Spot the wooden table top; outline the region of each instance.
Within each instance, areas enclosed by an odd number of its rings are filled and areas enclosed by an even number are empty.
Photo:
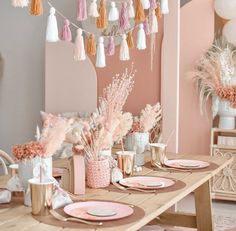
[[[132,191],[126,192],[108,191],[104,189],[87,189],[86,194],[80,197],[82,199],[86,199],[109,200],[127,203],[135,205],[141,208],[145,211],[145,216],[141,219],[132,223],[127,224],[116,227],[105,228],[101,227],[97,228],[96,230],[116,231],[124,230],[131,231],[137,230],[161,214],[180,200],[206,182],[213,176],[219,172],[229,164],[233,160],[222,157],[204,156],[192,155],[173,154],[167,157],[175,158],[196,159],[211,162],[218,165],[216,169],[207,171],[193,172],[183,172],[155,171],[149,168],[144,167],[140,175],[155,176],[163,176],[183,181],[187,186],[176,191],[155,194],[149,193],[129,193]],[[31,217],[31,208],[20,205],[14,208],[1,208],[0,204],[0,230],[9,231],[32,231],[40,231],[44,230],[51,231],[55,231],[64,230],[62,231],[73,230],[68,228],[61,228],[40,223]],[[0,187],[4,187],[7,177],[0,176]],[[90,228],[85,230],[95,230],[93,227]],[[77,230],[84,230],[79,228],[79,224]]]

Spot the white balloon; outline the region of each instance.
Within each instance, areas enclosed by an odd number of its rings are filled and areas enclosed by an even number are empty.
[[[234,19],[233,19],[226,23],[224,27],[223,26],[223,30],[222,32],[228,42],[231,43],[236,46],[236,18]]]
[[[215,10],[218,16],[219,15],[221,17],[225,19],[231,19],[236,18],[236,0],[215,0]]]

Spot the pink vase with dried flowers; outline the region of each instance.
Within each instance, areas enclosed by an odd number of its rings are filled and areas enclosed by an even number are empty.
[[[109,186],[110,182],[110,170],[109,159],[103,158],[105,159],[97,160],[89,160],[87,164],[87,185],[92,188],[103,188]]]

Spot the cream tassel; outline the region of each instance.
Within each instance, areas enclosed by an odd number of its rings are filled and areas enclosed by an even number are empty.
[[[149,18],[150,26],[150,31],[151,35],[153,33],[157,33],[158,31],[158,23],[157,18],[155,12],[155,10],[151,10],[149,17],[151,18]]]
[[[112,21],[117,21],[119,18],[119,12],[116,6],[116,4],[113,0],[111,3],[111,6],[108,17],[108,20],[114,22]]]
[[[128,7],[128,12],[129,18],[134,18],[135,16],[135,12],[133,4],[133,0],[129,0]]]
[[[161,0],[161,6],[160,4],[161,8],[161,13],[164,14],[168,14],[169,12],[168,0]]]
[[[143,24],[141,24],[140,23],[138,32],[137,37],[137,48],[138,50],[142,50],[146,49],[146,39],[145,32],[143,26]]]
[[[86,59],[84,44],[84,39],[82,33],[83,33],[82,29],[78,28],[80,29],[77,29],[77,35],[75,40],[74,55],[74,60],[78,61],[82,61]]]
[[[47,23],[46,36],[46,40],[49,42],[57,42],[59,40],[58,31],[57,20],[55,14],[55,8],[51,7],[50,10],[50,15],[48,17]]]
[[[99,37],[98,45],[97,46],[96,61],[96,67],[102,68],[106,66],[105,54],[104,43],[104,39],[103,37]]]
[[[94,17],[95,18],[99,17],[99,15],[97,7],[97,0],[92,0],[92,2],[91,2],[89,7],[88,14],[90,17]]]
[[[145,9],[146,10],[150,8],[150,4],[149,0],[141,0],[141,2],[144,10]]]
[[[26,7],[27,7],[29,3],[29,0],[12,0],[12,6],[17,7],[23,7],[21,8]]]
[[[120,60],[122,61],[126,61],[130,59],[129,53],[129,49],[126,38],[127,38],[126,34],[123,34],[122,37],[122,41],[120,45]]]

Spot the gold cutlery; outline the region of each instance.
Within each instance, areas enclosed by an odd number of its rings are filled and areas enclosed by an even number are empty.
[[[147,190],[134,187],[125,187],[115,182],[113,182],[113,185],[119,189],[124,191],[129,190],[137,191],[145,193],[157,193],[157,191],[155,190],[148,190],[147,188]]]
[[[77,218],[73,217],[67,217],[67,218],[58,213],[54,210],[50,210],[51,215],[55,218],[61,221],[75,221],[89,225],[91,225],[100,226],[104,224],[101,222],[92,222]]]

